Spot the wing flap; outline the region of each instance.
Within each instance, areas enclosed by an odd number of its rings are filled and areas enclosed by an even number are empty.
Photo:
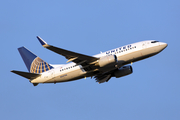
[[[111,74],[106,75],[100,74],[102,75],[98,75],[94,77],[97,83],[98,81],[99,85],[101,83],[108,82],[111,77]]]

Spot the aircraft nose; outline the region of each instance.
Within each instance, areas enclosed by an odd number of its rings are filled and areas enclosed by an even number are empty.
[[[165,49],[168,45],[167,43],[161,42],[159,43],[159,47],[160,49],[159,50],[161,51]]]
[[[168,45],[167,43],[161,42],[160,45],[164,50]]]

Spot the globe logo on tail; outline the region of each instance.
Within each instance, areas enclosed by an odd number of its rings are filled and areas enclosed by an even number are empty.
[[[40,73],[45,72],[53,68],[52,66],[51,66],[46,62],[41,59],[42,58],[36,57],[33,61],[30,68],[30,72],[33,73]]]

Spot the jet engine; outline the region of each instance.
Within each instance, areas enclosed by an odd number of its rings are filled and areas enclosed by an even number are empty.
[[[117,78],[125,76],[130,74],[134,71],[133,70],[131,65],[126,65],[128,66],[124,66],[118,69],[118,70],[113,73],[113,76]]]
[[[98,64],[100,67],[111,66],[116,65],[118,61],[116,55],[109,55],[107,56],[101,57],[99,60]]]

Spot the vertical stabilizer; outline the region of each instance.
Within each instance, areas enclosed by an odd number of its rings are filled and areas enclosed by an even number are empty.
[[[51,66],[46,62],[40,58],[24,47],[20,47],[19,49],[18,47],[18,50],[27,68],[29,72],[34,73],[41,73],[49,70],[53,68],[52,66]]]

